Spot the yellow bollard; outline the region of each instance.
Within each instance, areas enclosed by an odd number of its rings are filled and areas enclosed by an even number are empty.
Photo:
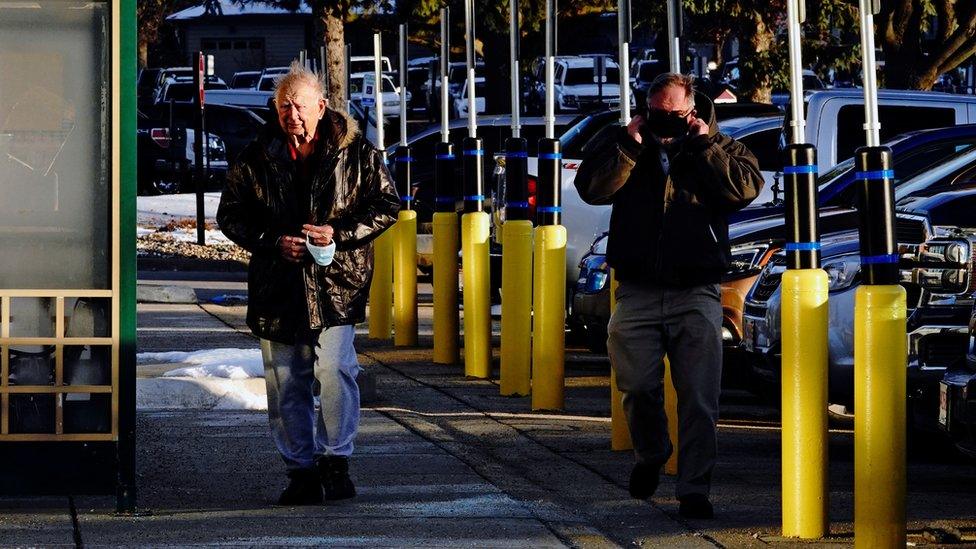
[[[418,329],[417,314],[417,253],[416,249],[417,221],[417,212],[410,210],[400,210],[396,227],[394,253],[393,257],[394,281],[394,346],[417,346]]]
[[[611,363],[611,376],[610,380],[611,394],[611,450],[616,451],[629,450],[633,449],[633,445],[630,435],[622,402],[623,395],[619,390],[616,380],[616,375]],[[618,284],[615,279],[612,269],[609,275],[610,290],[611,312],[616,306],[616,291]]]
[[[462,251],[464,322],[464,351],[465,375],[469,377],[488,379],[491,373],[491,338],[489,241],[490,235],[489,214],[485,212],[471,212],[462,215]]]
[[[565,345],[566,254],[567,234],[565,227],[558,225],[539,226],[535,230],[535,243],[533,289],[533,303],[534,319],[532,349],[532,410],[561,410],[564,406],[564,367]]]
[[[863,285],[857,288],[855,299],[855,355],[854,359],[855,451],[854,513],[855,548],[904,548],[906,543],[906,363],[907,355],[906,330],[906,292],[899,285]]]
[[[782,461],[782,515],[784,536],[812,539],[825,537],[829,532],[828,513],[827,443],[828,439],[827,412],[827,383],[828,277],[822,269],[787,269],[782,276]]]
[[[458,215],[453,212],[434,212],[433,218],[433,362],[439,364],[456,364],[459,360],[459,340],[460,328],[457,295],[459,283],[457,256],[459,248],[458,235]]]
[[[392,291],[392,247],[393,235],[396,231],[395,225],[374,240],[374,268],[372,280],[369,292],[369,329],[368,338],[373,339],[387,339],[391,337]]]
[[[532,301],[532,285],[526,282],[532,280],[533,224],[529,220],[509,220],[504,223],[501,230],[503,245],[502,268],[501,343],[500,378],[500,394],[504,396],[524,396],[530,394],[530,385],[531,353],[527,352],[531,347]]]
[[[671,475],[676,475],[678,471],[679,437],[678,428],[679,428],[678,407],[678,401],[676,391],[672,379],[670,362],[666,355],[663,360],[664,362],[664,402],[665,410],[668,420],[668,433],[673,449],[672,453],[664,467],[664,473]]]

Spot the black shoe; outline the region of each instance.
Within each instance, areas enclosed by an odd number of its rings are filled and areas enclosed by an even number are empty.
[[[700,494],[689,494],[679,498],[679,515],[686,518],[697,519],[712,519],[714,515],[712,506],[707,496]]]
[[[288,477],[291,479],[289,484],[279,497],[278,505],[287,506],[296,506],[321,504],[323,500],[322,489],[319,479],[318,473],[313,469],[296,469],[288,472]]]
[[[317,459],[316,464],[324,493],[324,499],[332,501],[353,498],[356,494],[355,487],[348,474],[348,458],[341,456],[322,456]]]
[[[661,465],[656,465],[644,463],[637,463],[632,470],[629,485],[629,491],[631,496],[636,499],[646,500],[653,496],[659,484],[659,478]]]

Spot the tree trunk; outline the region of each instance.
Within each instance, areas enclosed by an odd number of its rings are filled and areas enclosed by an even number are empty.
[[[485,65],[486,113],[508,113],[511,109],[510,88],[510,40],[508,34],[499,34],[484,32],[481,38],[483,45],[482,51]]]
[[[775,36],[773,30],[758,11],[753,11],[750,15],[749,22],[742,30],[742,39],[739,58],[740,79],[739,96],[749,101],[764,103],[771,103],[772,75],[768,69],[771,50],[775,43]]]
[[[345,44],[343,19],[338,12],[327,7],[323,7],[323,11],[319,15],[316,26],[320,29],[321,38],[326,47],[327,98],[331,108],[344,112],[346,111],[345,92],[347,77],[345,71]]]
[[[138,65],[140,68],[144,68],[148,67],[148,42],[144,38],[140,38],[138,44]]]

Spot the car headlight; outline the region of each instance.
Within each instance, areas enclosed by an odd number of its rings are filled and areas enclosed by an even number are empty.
[[[597,293],[603,290],[609,278],[609,270],[604,256],[600,255],[594,255],[586,258],[581,262],[580,269],[580,274],[577,284],[577,290],[585,294],[590,294]]]
[[[573,95],[564,95],[563,97],[563,101],[568,104],[572,104],[577,102],[577,96]]]
[[[850,254],[832,259],[824,263],[823,270],[828,274],[828,291],[838,291],[847,289],[859,278],[860,268],[860,259],[858,255],[854,254]]]

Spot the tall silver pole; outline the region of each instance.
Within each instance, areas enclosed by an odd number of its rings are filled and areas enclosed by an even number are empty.
[[[442,142],[446,143],[449,142],[449,131],[450,126],[449,119],[448,97],[450,54],[450,12],[449,8],[443,8],[440,10],[441,30],[441,49],[440,78],[441,84],[440,89],[441,111],[441,132]]]
[[[510,0],[510,60],[511,100],[511,108],[512,115],[511,119],[512,137],[516,138],[520,137],[521,122],[520,117],[519,44],[520,40],[519,29],[519,5],[518,0]]]
[[[788,35],[789,43],[791,94],[791,121],[792,133],[791,144],[801,144],[805,142],[805,128],[802,70],[801,29],[800,25],[804,18],[802,6],[803,0],[787,0]]]
[[[681,73],[680,62],[680,39],[677,28],[677,19],[679,15],[679,11],[677,5],[678,0],[667,0],[667,14],[668,22],[667,27],[670,56],[670,73]]]
[[[400,144],[407,145],[407,102],[406,98],[407,84],[407,27],[404,23],[399,26],[399,51],[399,80],[400,112]]]
[[[375,99],[376,136],[377,146],[381,151],[385,160],[386,154],[384,124],[382,89],[383,80],[382,65],[381,33],[374,33],[374,74],[375,82],[374,87]]]
[[[629,69],[629,44],[631,40],[631,28],[630,5],[629,0],[618,0],[618,42],[619,46],[620,106],[620,119],[621,125],[628,125],[631,119],[630,106],[630,99],[631,95]]]
[[[475,85],[475,39],[474,0],[465,0],[466,54],[467,80],[468,126],[469,137],[476,138],[476,128]]]
[[[554,139],[555,125],[554,86],[555,38],[555,0],[546,0],[545,50],[545,138]]]
[[[865,117],[866,145],[871,147],[880,145],[880,126],[878,114],[877,95],[877,67],[875,57],[874,35],[873,4],[872,0],[859,0],[859,7],[860,29],[862,49],[863,86],[865,101]]]

